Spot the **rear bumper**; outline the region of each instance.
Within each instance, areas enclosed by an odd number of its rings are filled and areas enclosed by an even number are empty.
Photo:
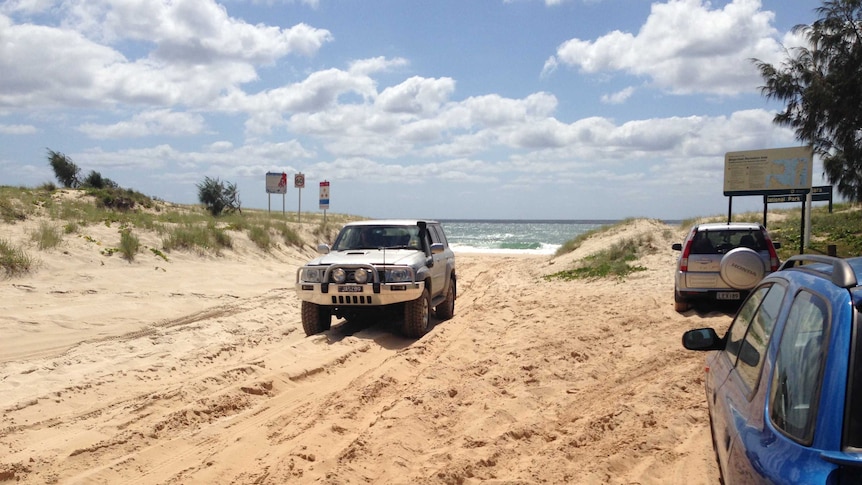
[[[675,277],[675,296],[677,300],[687,301],[698,300],[725,301],[739,301],[744,299],[748,294],[750,290],[742,290],[733,288],[726,284],[718,273],[708,272],[689,272],[685,273],[677,271]]]
[[[415,300],[423,294],[424,288],[424,282],[410,283],[384,284],[377,283],[357,284],[311,283],[296,283],[295,289],[298,299],[320,305],[333,306],[376,306],[387,305]]]

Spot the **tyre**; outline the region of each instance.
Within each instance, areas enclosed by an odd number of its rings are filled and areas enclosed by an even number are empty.
[[[765,273],[765,265],[759,254],[755,251],[748,248],[740,247],[730,251],[721,259],[720,266],[720,275],[722,279],[726,284],[735,289],[745,290],[753,288],[763,277]]]
[[[438,318],[442,320],[446,320],[451,319],[454,315],[456,292],[456,281],[453,277],[448,286],[445,300],[443,301],[435,307],[435,313]]]
[[[677,293],[676,286],[674,292],[674,308],[676,312],[681,313],[687,311],[691,308],[691,304]]]
[[[303,328],[307,336],[315,335],[330,329],[331,323],[331,313],[329,307],[324,306],[302,300],[301,309],[301,316]]]
[[[426,288],[420,297],[405,304],[403,333],[409,338],[420,338],[427,332],[430,324],[430,295]]]

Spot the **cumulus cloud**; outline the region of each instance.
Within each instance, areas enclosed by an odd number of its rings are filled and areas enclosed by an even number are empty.
[[[205,125],[204,118],[199,114],[180,112],[175,112],[166,109],[162,110],[152,110],[136,114],[130,120],[108,125],[89,123],[81,124],[78,129],[92,138],[100,139],[113,138],[135,138],[160,135],[173,136],[185,136],[198,134],[204,131]]]
[[[0,134],[15,135],[24,135],[33,134],[38,131],[36,127],[32,125],[16,124],[0,124]]]
[[[635,87],[626,87],[624,89],[612,94],[603,95],[601,99],[602,102],[608,104],[622,104],[632,96],[635,90]]]
[[[731,95],[752,91],[759,81],[759,75],[749,58],[770,59],[780,56],[781,49],[775,29],[771,26],[774,16],[771,12],[761,10],[761,0],[733,0],[720,9],[711,9],[711,3],[703,0],[670,0],[665,3],[653,3],[649,17],[637,33],[614,31],[594,40],[570,39],[558,47],[553,63],[561,63],[591,74],[619,72],[649,79],[658,88],[677,94],[705,93]]]
[[[257,67],[272,64],[288,55],[312,56],[333,39],[330,32],[301,23],[288,28],[249,23],[229,16],[225,7],[211,0],[73,0],[56,5],[44,3],[4,5],[2,12],[34,15],[53,8],[65,11],[65,16],[59,26],[15,21],[9,15],[0,14],[0,70],[5,74],[0,79],[0,107],[49,107],[126,104],[164,107],[177,105],[202,106],[214,102],[217,97],[257,78]]]

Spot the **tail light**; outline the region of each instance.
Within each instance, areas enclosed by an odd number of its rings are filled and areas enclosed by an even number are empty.
[[[770,259],[770,267],[772,272],[777,271],[779,267],[779,260],[776,252],[772,242],[768,234],[764,234],[765,239],[769,253]]]
[[[689,238],[685,246],[681,255],[680,262],[680,271],[684,272],[688,271],[688,260],[693,240],[692,238]]]

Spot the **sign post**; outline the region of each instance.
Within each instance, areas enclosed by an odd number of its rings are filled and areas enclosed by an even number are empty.
[[[297,222],[301,222],[301,191],[305,184],[304,174],[300,173],[295,174],[294,179],[294,184],[298,191],[299,196],[298,205],[298,213]]]
[[[285,211],[285,196],[287,189],[287,178],[286,173],[268,172],[266,174],[265,183],[266,191],[268,195],[268,212],[271,212],[271,194],[275,193],[278,194],[282,194],[283,198],[283,215]]]
[[[319,208],[324,211],[324,218],[323,223],[326,224],[326,212],[329,208],[330,190],[330,183],[327,181],[320,182]]]

